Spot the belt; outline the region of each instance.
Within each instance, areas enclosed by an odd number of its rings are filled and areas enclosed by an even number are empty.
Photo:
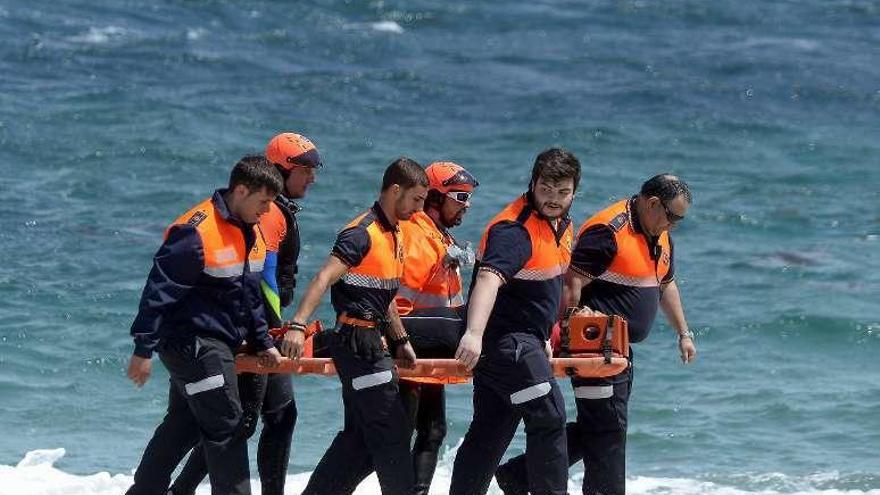
[[[344,325],[354,326],[368,329],[377,328],[379,324],[377,322],[350,317],[345,314],[343,314],[338,317],[338,323]]]

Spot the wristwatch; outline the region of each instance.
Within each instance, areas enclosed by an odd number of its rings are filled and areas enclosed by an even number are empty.
[[[678,333],[678,340],[680,341],[684,339],[684,338],[688,338],[692,340],[694,340],[694,334],[691,330],[686,330],[683,332]]]

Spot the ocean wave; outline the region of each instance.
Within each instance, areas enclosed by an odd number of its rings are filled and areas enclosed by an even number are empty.
[[[113,25],[99,28],[91,26],[87,32],[71,37],[69,41],[86,44],[104,44],[110,42],[111,40],[118,39],[126,35],[129,31],[124,28]]]
[[[797,477],[774,473],[742,475],[743,488],[716,482],[695,479],[637,476],[629,479],[627,492],[632,495],[665,495],[669,494],[690,495],[880,495],[880,489],[870,488],[834,488],[837,481],[848,484],[838,472],[829,472]],[[116,495],[125,491],[132,483],[134,477],[129,474],[111,474],[103,472],[87,475],[70,474],[53,466],[67,453],[64,448],[29,451],[16,466],[0,465],[0,495],[18,495],[24,493],[35,495]],[[448,493],[455,449],[448,449],[439,462],[430,493],[434,494]],[[286,493],[300,494],[309,480],[310,472],[288,475]],[[355,490],[356,495],[381,494],[377,478],[374,473]],[[583,474],[577,473],[569,481],[568,492],[575,493],[579,491]],[[252,493],[260,494],[259,479],[251,479]],[[208,484],[202,484],[197,491],[197,495],[206,495],[210,493]],[[497,495],[501,493],[493,481],[488,494]]]

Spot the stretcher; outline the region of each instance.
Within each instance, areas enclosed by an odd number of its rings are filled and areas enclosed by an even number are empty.
[[[575,315],[561,328],[559,344],[556,348],[556,356],[549,360],[555,376],[603,377],[615,375],[625,370],[629,364],[629,347],[626,321],[618,316],[580,317]],[[310,338],[306,340],[307,356],[296,360],[284,358],[280,365],[274,367],[264,366],[258,356],[243,354],[236,356],[236,371],[261,374],[277,373],[310,374],[328,376],[337,374],[331,358],[310,358]],[[401,378],[426,378],[469,377],[473,375],[465,366],[455,359],[417,359],[415,367],[408,367],[401,361],[397,361],[397,371]]]

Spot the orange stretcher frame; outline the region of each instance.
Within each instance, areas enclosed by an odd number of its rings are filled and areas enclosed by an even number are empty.
[[[266,367],[261,365],[258,357],[251,355],[239,355],[236,359],[236,368],[239,373],[244,372],[261,374],[278,373],[311,374],[328,376],[337,374],[331,358],[303,358],[295,360],[285,358],[278,367]],[[623,357],[613,357],[610,363],[605,363],[604,356],[590,357],[554,358],[550,360],[555,376],[564,377],[574,374],[583,377],[601,377],[615,375],[625,370],[629,361]],[[405,368],[398,362],[398,375],[403,378],[472,377],[472,373],[462,364],[454,359],[417,359],[415,368]]]
[[[627,321],[619,316],[587,316],[573,315],[562,331],[561,351],[565,352],[564,356],[549,359],[555,376],[604,377],[616,375],[624,371],[629,364],[629,347]],[[284,358],[278,367],[261,366],[259,357],[248,354],[239,354],[236,358],[236,368],[239,373],[244,372],[260,374],[278,373],[309,374],[331,376],[337,374],[331,358],[312,358],[312,335],[323,330],[322,322],[315,320],[305,331],[306,335],[304,351],[305,357],[295,360]],[[420,379],[442,383],[449,378],[469,378],[473,375],[465,366],[454,359],[418,359],[414,368],[406,368],[398,361],[397,371],[401,378]],[[273,338],[282,337],[288,328],[272,329]],[[447,384],[456,384],[454,379]]]

